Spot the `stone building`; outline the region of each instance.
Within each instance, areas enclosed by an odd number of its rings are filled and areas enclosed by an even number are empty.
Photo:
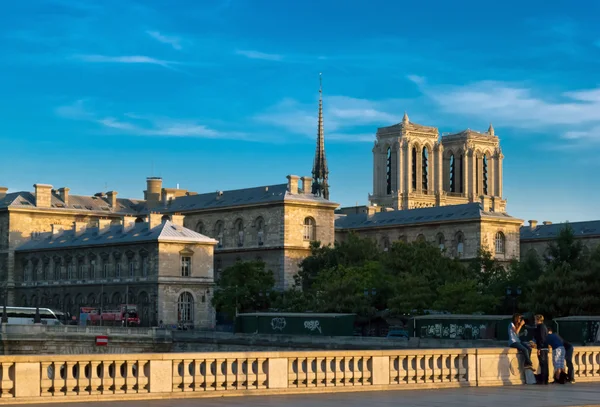
[[[336,216],[336,240],[342,241],[352,232],[376,240],[384,251],[388,250],[394,241],[412,242],[417,241],[426,241],[438,247],[450,256],[468,260],[476,257],[480,248],[488,249],[499,261],[506,262],[519,257],[519,229],[523,222],[504,213],[484,211],[479,203],[468,203],[466,204],[407,210],[387,211]]]
[[[137,304],[142,325],[156,325],[159,320],[173,324],[181,322],[199,327],[211,327],[214,323],[214,316],[210,302],[213,286],[213,250],[217,241],[183,227],[183,215],[172,215],[168,221],[162,214],[150,213],[145,222],[135,222],[137,218],[125,216],[121,224],[114,224],[111,219],[99,219],[97,227],[88,227],[85,222],[75,222],[73,227],[65,230],[62,226],[54,225],[51,232],[36,234],[28,241],[15,249],[14,290],[17,305],[24,306],[42,305],[69,312],[77,316],[79,307],[98,307],[104,310],[116,309],[123,303]]]
[[[540,226],[536,220],[530,220],[528,225],[521,227],[520,234],[520,240],[521,252],[523,256],[533,249],[541,258],[547,253],[548,244],[554,241],[557,237],[562,229],[568,225],[572,228],[575,238],[581,241],[588,249],[593,249],[600,245],[600,220],[566,223],[558,223],[554,224],[545,220]]]
[[[504,212],[506,203],[502,197],[502,174],[503,158],[498,139],[491,124],[486,133],[481,133],[468,129],[458,133],[445,135],[440,139],[438,129],[410,122],[406,113],[401,123],[391,126],[378,128],[373,153],[373,194],[368,197],[371,205],[401,210],[428,207],[463,204],[469,202],[480,202],[486,211]]]
[[[458,133],[445,135],[440,139],[438,128],[411,123],[406,112],[401,123],[378,129],[373,153],[373,194],[368,194],[369,205],[341,208],[336,211],[336,240],[342,241],[349,232],[376,239],[385,251],[396,240],[412,241],[422,239],[443,248],[447,254],[465,259],[476,258],[479,249],[484,248],[493,253],[498,260],[507,262],[520,256],[519,229],[523,222],[506,214],[506,202],[502,197],[502,173],[503,157],[498,139],[491,124],[486,134],[468,129]]]

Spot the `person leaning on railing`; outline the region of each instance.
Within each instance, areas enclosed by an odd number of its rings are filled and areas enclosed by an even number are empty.
[[[531,353],[531,346],[527,343],[521,341],[519,337],[519,333],[525,324],[524,319],[522,315],[517,313],[513,315],[512,321],[508,328],[508,341],[509,347],[517,349],[523,356],[525,360],[524,364],[524,368],[528,369],[533,370],[531,359],[530,357]]]

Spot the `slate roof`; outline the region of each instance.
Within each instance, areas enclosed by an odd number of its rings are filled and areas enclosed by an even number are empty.
[[[145,207],[145,201],[117,198],[118,207],[114,212],[106,197],[87,196],[69,195],[67,206],[57,195],[52,194],[51,201],[52,209],[73,211],[115,213],[124,214],[136,214]],[[38,209],[35,205],[35,195],[27,191],[20,191],[18,192],[9,193],[2,199],[0,199],[0,209],[9,208],[25,208]]]
[[[567,224],[565,223],[555,223],[557,224],[543,225],[539,225],[534,228],[527,226],[520,227],[520,237],[521,241],[526,240],[547,240],[556,238],[560,232]],[[600,236],[600,220],[588,221],[568,223],[568,224],[573,230],[575,237],[581,237]]]
[[[150,230],[147,223],[138,223],[130,230],[126,233],[123,233],[123,225],[112,225],[109,230],[101,234],[98,233],[98,228],[88,228],[79,236],[75,236],[73,229],[66,230],[56,236],[52,236],[51,232],[41,234],[38,238],[30,240],[17,248],[16,251],[32,251],[56,249],[71,248],[101,245],[127,244],[154,241],[173,241],[191,243],[210,243],[217,244],[216,240],[200,234],[184,227],[176,225],[169,221],[166,221]]]
[[[427,126],[411,122],[402,122],[389,126],[381,127],[377,129],[377,134],[380,135],[393,134],[401,132],[404,129],[411,131],[430,132],[435,133],[439,132],[437,128],[432,126]]]
[[[508,220],[521,221],[505,213],[493,212],[487,212],[482,209],[479,203],[467,203],[469,204],[442,206],[427,208],[421,208],[409,210],[399,210],[387,212],[378,212],[369,216],[368,214],[337,215],[335,222],[335,228],[338,230],[367,228],[418,224],[438,222],[474,220],[485,218],[494,218]]]
[[[163,209],[163,212],[182,212],[205,209],[216,209],[246,205],[269,203],[274,203],[287,201],[294,202],[310,202],[323,204],[338,205],[321,197],[317,197],[310,194],[291,194],[287,189],[287,184],[282,184],[233,190],[207,193],[175,198],[168,207]]]

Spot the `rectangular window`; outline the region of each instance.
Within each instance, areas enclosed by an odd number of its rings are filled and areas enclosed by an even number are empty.
[[[96,266],[95,261],[92,261],[90,265],[90,278],[93,279],[97,278],[96,273]]]
[[[54,279],[57,280],[57,281],[61,279],[61,266],[59,263],[55,263],[54,268]]]
[[[108,278],[109,272],[109,264],[104,264],[103,267],[103,277],[104,279]]]
[[[135,265],[133,261],[129,263],[129,277],[132,278],[134,277],[135,273]]]
[[[84,267],[85,267],[84,265],[80,265],[79,268],[79,274],[78,278],[81,279],[85,278],[84,277]]]
[[[182,257],[181,258],[181,275],[184,277],[189,277],[191,274],[191,257],[184,256]]]
[[[70,280],[74,279],[74,266],[72,265],[68,265],[68,279]]]
[[[116,268],[116,277],[119,278],[121,277],[121,264],[119,263],[117,263]]]
[[[142,275],[143,277],[147,277],[148,275],[148,263],[147,258],[144,258],[142,261]]]

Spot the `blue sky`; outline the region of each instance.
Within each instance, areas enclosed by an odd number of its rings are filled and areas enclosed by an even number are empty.
[[[525,219],[569,221],[599,219],[600,121],[600,56],[599,1],[518,1],[433,1],[421,2],[338,0],[320,1],[214,0],[140,1],[120,0],[9,0],[2,2],[0,17],[0,143],[1,147],[0,185],[30,190],[35,181],[69,187],[74,194],[90,194],[112,188],[121,196],[141,197],[147,175],[163,176],[165,185],[201,192],[283,183],[287,174],[310,175],[315,143],[319,72],[323,72],[326,140],[332,198],[343,205],[364,204],[372,187],[371,150],[376,128],[397,123],[406,110],[412,121],[438,127],[442,133],[470,128],[484,131],[491,121],[501,141],[505,157],[504,192],[510,214]]]

